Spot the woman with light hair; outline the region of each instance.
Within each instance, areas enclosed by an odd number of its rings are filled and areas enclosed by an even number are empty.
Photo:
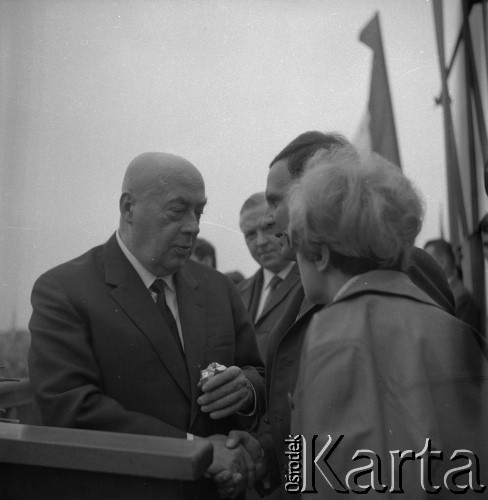
[[[416,237],[421,229],[423,211],[420,196],[399,169],[376,155],[363,162],[351,147],[342,147],[312,159],[313,164],[290,193],[290,242],[295,248],[306,297],[314,303],[327,304],[313,319],[305,338],[296,388],[292,400],[292,436],[302,434],[308,441],[307,462],[302,465],[308,471],[306,488],[311,489],[313,480],[320,498],[343,498],[346,492],[364,493],[381,498],[403,491],[402,499],[418,499],[440,488],[440,499],[449,496],[461,484],[468,484],[466,473],[461,481],[448,472],[456,466],[449,459],[455,449],[471,450],[482,461],[487,449],[484,401],[488,401],[488,388],[486,346],[483,338],[466,324],[446,312],[424,292],[416,287],[404,271]],[[315,455],[324,452],[314,466],[310,451],[313,435],[318,435],[315,445]],[[427,459],[431,449],[443,451],[444,460]],[[288,474],[287,490],[292,491],[294,474]],[[474,471],[470,483],[475,490],[479,480]],[[401,451],[408,452],[400,459]]]

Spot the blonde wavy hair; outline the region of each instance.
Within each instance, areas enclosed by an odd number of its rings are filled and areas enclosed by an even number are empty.
[[[320,257],[320,245],[326,244],[331,252],[330,264],[347,274],[354,275],[374,269],[390,269],[403,270],[416,238],[421,228],[423,215],[423,203],[420,195],[398,167],[374,154],[362,160],[352,145],[346,145],[320,151],[309,160],[305,173],[291,189],[289,202],[290,218],[290,233],[293,245],[307,260],[314,261]]]

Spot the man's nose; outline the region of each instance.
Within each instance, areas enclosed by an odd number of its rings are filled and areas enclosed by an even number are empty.
[[[266,245],[268,241],[267,238],[266,234],[263,230],[259,229],[257,231],[257,238],[256,242],[258,246],[262,246]]]
[[[183,226],[182,227],[182,232],[193,233],[191,234],[196,235],[200,232],[199,221],[196,215],[192,214],[187,217]]]
[[[264,228],[268,228],[273,227],[275,223],[272,211],[272,209],[268,206],[263,217],[262,222],[262,227]]]

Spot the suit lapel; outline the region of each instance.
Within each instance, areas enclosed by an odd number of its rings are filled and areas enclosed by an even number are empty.
[[[242,281],[241,283],[237,284],[237,288],[239,292],[242,301],[247,311],[249,311],[251,302],[252,296],[253,287],[255,279],[255,274],[253,276]]]
[[[311,303],[305,296],[301,305],[297,316],[296,321],[298,321],[304,316],[308,314],[313,308],[318,309],[324,307],[321,305],[316,305],[312,303]]]
[[[264,279],[262,267],[256,273],[252,282],[252,286],[250,291],[250,295],[248,305],[246,305],[247,308],[252,321],[254,322],[256,317],[257,312],[259,305],[262,287]]]
[[[295,264],[288,274],[284,281],[278,287],[268,303],[267,303],[260,316],[256,322],[256,328],[260,322],[264,320],[267,315],[283,301],[290,291],[300,279],[299,275],[298,266]]]
[[[206,345],[205,314],[205,298],[200,288],[200,283],[194,279],[187,265],[175,274],[175,283],[180,321],[184,338],[186,363],[190,381],[190,387],[192,407],[191,416],[191,425],[199,412],[200,408],[196,401],[201,393],[198,383],[200,378],[200,370],[205,369]]]
[[[159,358],[182,391],[190,398],[191,394],[190,385],[185,361],[177,344],[169,332],[165,332],[166,325],[149,292],[135,270],[123,254],[114,236],[105,245],[105,275],[106,283],[114,286],[111,295],[131,320],[152,345]]]

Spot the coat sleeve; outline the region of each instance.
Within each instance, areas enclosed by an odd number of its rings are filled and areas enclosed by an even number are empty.
[[[375,477],[376,485],[386,487],[384,492],[369,491],[368,498],[397,498],[387,489],[393,484],[390,472],[390,450],[410,450],[421,451],[426,437],[425,430],[430,429],[431,411],[423,396],[425,391],[415,391],[409,396],[401,382],[392,384],[395,363],[382,359],[380,352],[372,342],[368,324],[363,315],[344,317],[344,309],[337,308],[341,314],[318,314],[314,319],[307,334],[302,353],[299,376],[293,399],[292,420],[292,435],[302,434],[307,440],[307,446],[311,446],[312,437],[316,435],[315,456],[327,444],[327,453],[318,463],[326,475],[326,480],[308,456],[307,466],[308,478],[315,474],[317,491],[328,498],[343,498],[347,492],[362,493],[361,485],[371,484],[369,474],[354,475],[353,471],[370,463],[373,455],[377,457],[378,468]],[[420,490],[417,467],[404,467],[402,474],[403,484],[409,487],[401,497],[410,500],[424,498],[425,491]],[[351,329],[356,329],[356,335],[349,335]],[[382,325],[374,323],[375,328],[380,329]],[[410,407],[407,401],[414,401]]]
[[[31,297],[33,312],[29,326],[31,333],[31,346],[29,354],[29,372],[36,400],[44,425],[91,429],[172,437],[186,438],[186,433],[163,421],[139,412],[127,410],[115,400],[104,394],[102,377],[91,343],[89,319],[84,311],[83,306],[72,302],[58,280],[44,274],[35,283]]]
[[[338,443],[327,462],[333,473],[328,472],[328,478],[337,490],[348,489],[345,480],[348,471],[353,468],[352,456],[357,448],[369,448],[380,453],[385,448],[382,435],[378,430],[383,428],[378,387],[373,364],[367,349],[357,343],[337,341],[316,344],[306,339],[302,353],[299,376],[293,397],[291,431],[292,435],[302,434],[307,441],[307,447],[311,446],[313,436],[317,436],[315,447],[316,453],[330,440],[329,450]],[[333,498],[342,498],[346,492],[335,492],[313,465],[310,456],[306,466],[308,476],[315,474],[317,488],[321,495]],[[315,338],[321,339],[326,333],[324,325],[314,321],[308,334]]]
[[[252,383],[256,396],[256,409],[255,416],[259,418],[263,414],[265,406],[264,365],[263,361],[260,356],[256,340],[256,334],[247,310],[245,308],[234,284],[229,281],[229,292],[232,305],[236,336],[235,365],[241,367],[249,381]]]

